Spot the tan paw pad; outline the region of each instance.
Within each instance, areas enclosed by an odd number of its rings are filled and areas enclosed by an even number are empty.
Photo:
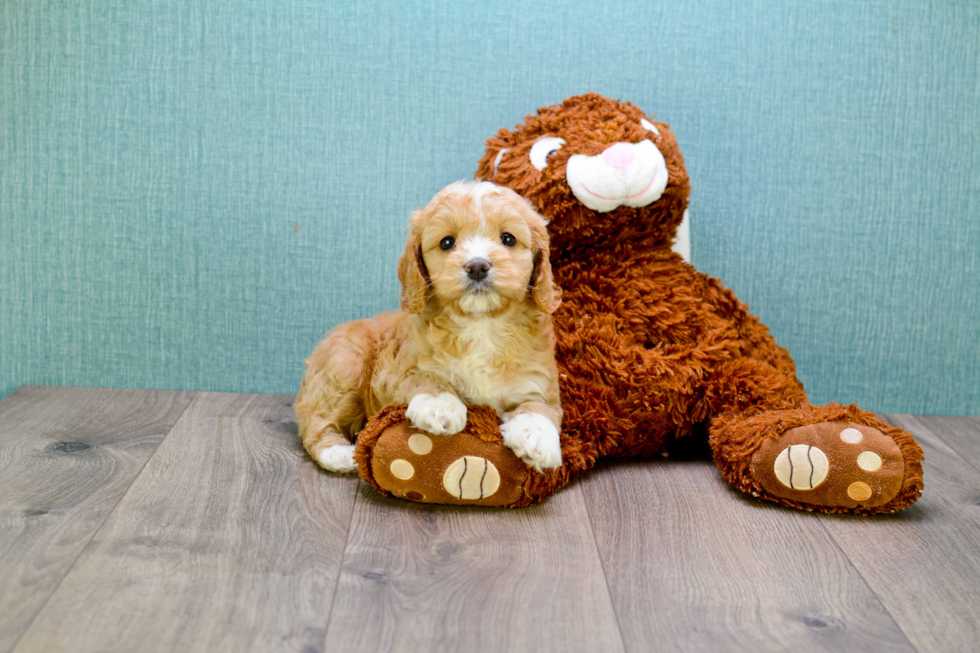
[[[412,452],[418,455],[425,455],[431,452],[433,445],[431,438],[421,433],[415,433],[408,438],[408,446]]]
[[[862,469],[869,472],[874,472],[881,468],[882,464],[882,460],[879,455],[871,451],[865,451],[858,455],[856,461],[858,466]]]
[[[443,478],[443,483],[445,490],[458,499],[471,500],[479,500],[493,495],[500,488],[500,475],[496,467],[489,461],[484,458],[472,456],[465,456],[455,461],[447,468]]]
[[[803,444],[797,444],[786,448],[778,455],[774,464],[774,472],[778,480],[785,486],[792,489],[807,491],[812,490],[821,484],[826,478],[829,468],[829,463],[826,455],[818,448]]]
[[[872,496],[873,492],[868,484],[858,481],[849,485],[847,491],[848,496],[855,501],[861,502],[866,501]]]
[[[858,429],[852,428],[845,428],[840,432],[840,437],[843,442],[850,444],[856,444],[861,442],[863,438],[863,434]]]
[[[409,480],[414,476],[415,472],[413,465],[404,459],[396,459],[390,464],[390,468],[392,475],[401,480]]]

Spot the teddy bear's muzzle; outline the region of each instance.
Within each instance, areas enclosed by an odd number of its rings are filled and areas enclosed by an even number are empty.
[[[649,139],[636,143],[619,142],[608,147],[600,154],[593,156],[577,154],[570,157],[567,164],[566,179],[576,198],[590,209],[602,213],[609,212],[620,206],[640,207],[645,206],[659,199],[667,186],[668,176],[665,160],[658,148]]]

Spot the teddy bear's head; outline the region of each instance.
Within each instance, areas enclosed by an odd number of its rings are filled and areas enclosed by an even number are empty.
[[[669,246],[682,219],[689,192],[689,180],[679,148],[667,124],[655,121],[631,103],[617,101],[592,92],[567,99],[560,105],[542,108],[512,130],[501,129],[488,143],[475,177],[511,188],[529,200],[540,213],[550,220],[553,256],[580,247],[602,247],[626,240],[643,242],[644,246]]]

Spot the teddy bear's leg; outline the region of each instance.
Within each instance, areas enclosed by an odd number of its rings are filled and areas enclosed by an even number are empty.
[[[799,385],[767,364],[742,359],[729,365],[718,375],[728,386],[715,383],[709,393],[718,403],[718,411],[709,426],[710,442],[716,463],[726,480],[739,489],[755,496],[800,509],[865,514],[887,513],[902,509],[914,503],[922,491],[922,450],[909,433],[891,426],[853,405],[814,406],[806,400]]]
[[[361,478],[384,494],[424,503],[521,507],[538,503],[568,482],[578,466],[588,464],[572,442],[563,437],[562,450],[564,466],[542,473],[533,470],[504,445],[496,412],[487,406],[469,407],[465,430],[451,436],[436,436],[417,429],[405,418],[405,406],[388,406],[370,419],[357,438],[354,456]]]

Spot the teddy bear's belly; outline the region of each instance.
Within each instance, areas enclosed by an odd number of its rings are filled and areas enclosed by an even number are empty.
[[[617,313],[597,311],[574,295],[565,300],[555,317],[558,346],[556,354],[560,375],[562,402],[565,412],[564,429],[575,432],[584,439],[601,443],[603,455],[649,455],[662,452],[666,444],[693,431],[703,410],[704,382],[714,367],[732,359],[733,346],[695,355],[697,343],[672,342],[643,311]]]

